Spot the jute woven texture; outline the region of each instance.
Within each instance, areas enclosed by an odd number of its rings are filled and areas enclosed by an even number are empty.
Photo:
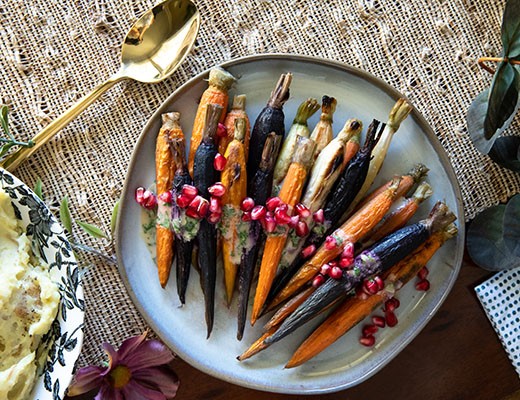
[[[61,132],[59,136],[14,172],[31,187],[41,177],[47,203],[56,206],[62,197],[69,196],[74,218],[101,226],[108,232],[112,207],[120,194],[130,156],[139,133],[152,113],[173,90],[195,74],[228,59],[257,53],[282,52],[310,55],[341,61],[364,70],[384,80],[406,95],[430,123],[449,155],[460,182],[468,220],[484,208],[505,200],[520,190],[520,176],[500,168],[474,150],[466,133],[465,115],[472,99],[490,83],[490,75],[479,69],[476,61],[479,56],[496,56],[500,50],[500,26],[504,1],[348,0],[272,0],[197,0],[203,21],[196,47],[173,78],[154,86],[131,82],[118,85]],[[119,1],[111,0],[0,0],[0,46],[1,102],[10,106],[11,131],[20,139],[28,139],[82,96],[118,69],[120,43],[130,25],[155,2],[148,0]],[[84,281],[86,304],[85,342],[80,364],[98,364],[104,356],[99,344],[106,340],[117,346],[125,337],[142,332],[146,327],[127,295],[116,268],[89,256]],[[109,242],[100,243],[77,231],[78,240],[108,253],[113,252]],[[508,134],[518,132],[520,117],[516,119]]]

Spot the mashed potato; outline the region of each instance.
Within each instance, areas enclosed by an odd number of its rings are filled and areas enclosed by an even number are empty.
[[[28,397],[34,384],[37,367],[36,352],[42,336],[48,332],[56,315],[60,298],[57,286],[51,280],[47,266],[32,254],[30,242],[18,223],[9,197],[0,187],[0,352],[0,399],[13,400],[22,400]]]

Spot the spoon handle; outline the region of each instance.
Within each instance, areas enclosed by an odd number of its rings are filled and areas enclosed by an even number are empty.
[[[111,78],[95,87],[91,92],[84,96],[72,106],[38,133],[32,140],[35,145],[29,148],[21,148],[11,154],[3,160],[0,161],[0,166],[8,170],[13,170],[21,163],[35,152],[52,138],[64,127],[75,118],[86,108],[116,83],[125,78],[118,74],[114,74]]]

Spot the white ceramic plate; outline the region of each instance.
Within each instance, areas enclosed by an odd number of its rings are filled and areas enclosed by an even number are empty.
[[[248,328],[242,342],[236,340],[236,303],[228,310],[224,296],[222,272],[217,277],[215,325],[211,336],[207,341],[202,297],[197,273],[193,270],[188,289],[186,305],[180,309],[174,279],[170,279],[165,291],[159,286],[154,262],[141,234],[141,210],[134,200],[135,187],[151,185],[154,181],[154,145],[163,112],[181,111],[181,123],[188,140],[199,98],[206,87],[207,72],[192,79],[173,93],[154,114],[140,136],[129,167],[120,210],[117,247],[120,272],[134,302],[144,317],[161,338],[182,358],[204,372],[235,384],[267,391],[289,393],[325,393],[353,386],[375,373],[400,352],[421,330],[439,307],[453,285],[462,261],[464,237],[464,216],[458,183],[443,148],[423,118],[415,109],[394,137],[390,150],[376,184],[396,174],[406,173],[417,161],[426,164],[431,170],[427,178],[436,192],[431,200],[422,205],[418,218],[426,216],[436,200],[445,200],[458,217],[459,235],[444,246],[429,264],[432,289],[427,292],[416,292],[412,283],[400,291],[401,307],[396,311],[400,322],[395,328],[387,328],[377,333],[377,344],[369,349],[358,344],[362,323],[304,366],[292,369],[282,368],[315,323],[304,327],[251,359],[240,363],[236,359],[260,334],[263,320]],[[291,97],[284,108],[288,130],[300,102],[311,96],[320,99],[325,93],[338,99],[334,128],[336,134],[347,119],[353,117],[360,118],[366,127],[374,117],[385,122],[394,103],[402,95],[381,81],[361,71],[339,63],[292,55],[265,55],[242,58],[221,65],[240,79],[230,94],[246,93],[247,97],[247,111],[252,122],[264,106],[280,74],[289,71],[294,75],[291,87]],[[319,117],[318,112],[309,122],[311,130]]]
[[[75,364],[81,350],[83,338],[84,305],[83,292],[77,263],[63,228],[58,222],[47,207],[30,188],[14,176],[5,170],[0,168],[0,185],[9,195],[17,216],[21,220],[21,224],[28,237],[32,237],[35,250],[49,265],[52,279],[58,284],[61,298],[57,316],[48,334],[42,339],[42,343],[49,343],[50,349],[42,372],[38,377],[31,396],[33,400],[59,400],[64,398],[64,393],[72,378]]]

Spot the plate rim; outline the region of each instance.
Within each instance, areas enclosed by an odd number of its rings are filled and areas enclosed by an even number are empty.
[[[116,252],[118,263],[118,270],[125,287],[134,305],[140,314],[163,342],[186,362],[204,373],[230,383],[252,389],[275,393],[312,395],[336,392],[352,387],[366,380],[378,372],[398,355],[422,330],[441,306],[451,291],[457,279],[463,261],[465,232],[465,218],[464,205],[461,189],[453,166],[446,151],[426,119],[406,96],[383,80],[366,71],[342,62],[313,56],[282,53],[265,53],[239,57],[216,64],[195,75],[173,91],[161,104],[148,119],[140,133],[134,148],[139,148],[156,120],[167,110],[170,104],[180,92],[187,90],[196,84],[207,76],[211,68],[218,66],[225,69],[239,65],[260,61],[278,60],[294,62],[305,62],[333,68],[356,76],[370,83],[383,91],[396,101],[400,98],[406,99],[412,107],[410,115],[424,132],[429,142],[436,152],[448,176],[457,204],[457,215],[461,216],[458,222],[458,240],[463,246],[457,246],[457,251],[453,265],[453,278],[438,301],[420,324],[393,347],[391,354],[380,364],[368,370],[357,379],[341,384],[324,388],[311,387],[307,389],[297,388],[283,388],[263,386],[246,379],[234,379],[209,368],[181,352],[166,338],[161,333],[156,323],[148,317],[133,291],[123,264],[123,260],[120,237],[122,218],[118,218],[116,226]],[[129,180],[128,174],[124,182],[120,204],[119,215],[122,215],[126,208]],[[137,156],[135,151],[131,155],[127,170],[133,169]]]

